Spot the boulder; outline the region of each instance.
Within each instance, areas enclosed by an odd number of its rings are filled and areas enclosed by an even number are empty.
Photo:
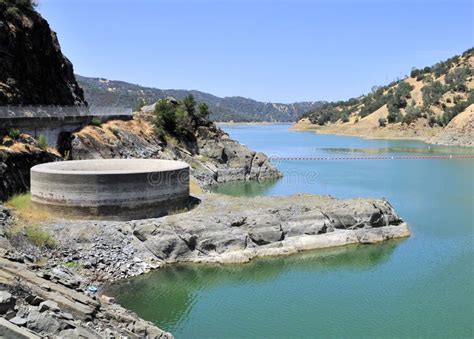
[[[49,300],[46,301],[42,302],[41,302],[39,306],[39,312],[44,312],[49,310],[50,311],[56,313],[60,311],[60,309],[57,303],[53,301]]]
[[[16,298],[12,296],[9,292],[5,291],[0,291],[0,314],[6,314],[8,311],[13,310],[14,306],[15,308]]]
[[[28,329],[43,336],[50,336],[54,334],[58,333],[61,328],[61,323],[57,320],[47,312],[40,313],[39,311],[33,310],[28,314],[27,321],[26,325]]]
[[[280,241],[284,238],[282,228],[278,225],[272,225],[274,226],[260,227],[256,227],[250,230],[249,235],[250,239],[258,245],[263,245],[271,243]]]
[[[21,327],[22,326],[26,326],[27,320],[27,319],[19,317],[14,317],[9,320],[9,321],[14,324]]]

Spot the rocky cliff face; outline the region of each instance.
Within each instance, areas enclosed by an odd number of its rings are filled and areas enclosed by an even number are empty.
[[[0,4],[0,105],[70,105],[85,104],[83,92],[77,83],[75,79],[71,62],[62,54],[56,34],[50,28],[48,22],[39,15],[28,0],[21,1],[13,0],[2,0]]]
[[[73,159],[130,158],[154,158],[175,160],[180,159],[190,164],[193,176],[204,186],[226,181],[239,180],[261,180],[280,177],[281,173],[270,163],[266,155],[262,153],[252,151],[245,146],[232,139],[212,122],[198,127],[191,138],[179,139],[167,134],[163,139],[157,136],[151,123],[145,119],[137,117],[130,121],[111,121],[99,127],[95,126],[89,126],[74,134],[71,143],[70,154]]]
[[[38,164],[46,162],[56,161],[62,159],[56,154],[39,148],[36,140],[26,135],[21,135],[18,141],[9,147],[0,146],[0,201],[4,201],[15,194],[28,191],[30,186],[30,168]]]
[[[86,104],[82,90],[78,85],[75,79],[71,62],[62,54],[56,35],[50,28],[46,20],[41,17],[35,10],[30,0],[1,0],[0,5],[0,105],[82,105]],[[59,155],[40,149],[36,141],[32,138],[25,135],[14,141],[7,137],[0,142],[0,201],[7,199],[14,194],[26,191],[29,187],[30,167],[40,163],[59,160]]]

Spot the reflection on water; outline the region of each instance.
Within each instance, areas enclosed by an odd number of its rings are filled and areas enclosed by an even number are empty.
[[[285,176],[279,181],[225,184],[214,189],[218,192],[236,195],[288,195],[298,193],[327,194],[337,197],[386,197],[410,225],[413,235],[404,241],[315,252],[288,257],[262,260],[240,266],[185,265],[173,266],[126,282],[110,289],[120,302],[173,333],[177,338],[226,337],[269,337],[273,338],[308,337],[473,337],[474,301],[474,159],[422,159],[402,161],[276,161],[277,166]],[[374,140],[307,133],[287,132],[288,126],[225,127],[230,135],[255,150],[282,157],[328,156],[332,152],[387,152],[392,155],[412,153],[467,154],[466,149],[431,146],[418,141]]]
[[[106,293],[116,296],[117,300],[121,305],[138,313],[141,317],[175,333],[179,324],[185,317],[196,302],[204,295],[208,297],[214,293],[220,296],[221,290],[240,288],[242,293],[252,293],[252,290],[245,287],[254,284],[270,284],[278,278],[280,282],[291,272],[302,272],[313,275],[316,279],[318,273],[347,269],[351,271],[358,271],[369,270],[386,261],[397,245],[402,240],[394,240],[385,243],[371,246],[365,245],[356,245],[306,252],[285,257],[257,259],[248,264],[238,265],[192,264],[182,264],[172,265],[144,275],[123,281],[109,287]]]

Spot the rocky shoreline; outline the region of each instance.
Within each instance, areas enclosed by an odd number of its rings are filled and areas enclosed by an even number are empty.
[[[399,123],[389,125],[384,127],[376,126],[366,123],[360,122],[356,124],[352,123],[340,123],[342,122],[331,123],[321,126],[316,124],[312,124],[307,118],[302,119],[291,126],[290,131],[311,132],[322,134],[327,134],[345,136],[353,136],[368,139],[407,140],[418,140],[429,144],[459,147],[473,147],[474,109],[474,105],[470,105],[467,109],[456,117],[445,127],[434,126],[430,127],[427,123],[420,120],[408,126]]]
[[[115,281],[145,273],[166,264],[182,262],[243,263],[257,257],[291,254],[306,250],[354,244],[368,244],[411,235],[409,228],[386,200],[360,199],[339,200],[331,197],[303,195],[283,197],[238,198],[213,194],[202,194],[200,205],[188,212],[159,218],[126,222],[55,220],[43,222],[41,227],[54,237],[55,244],[52,248],[38,247],[30,244],[23,233],[13,238],[8,236],[8,231],[15,221],[8,210],[2,208],[0,236],[0,288],[2,295],[0,299],[0,315],[16,331],[30,331],[40,336],[61,337],[72,337],[87,333],[87,337],[120,336],[134,337],[169,338],[170,334],[139,318],[134,314],[113,303],[113,299],[100,294],[101,287]],[[100,291],[93,293],[96,286]]]

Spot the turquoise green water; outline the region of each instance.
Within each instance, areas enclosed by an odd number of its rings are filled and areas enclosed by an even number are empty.
[[[250,264],[230,266],[202,265],[177,265],[122,282],[109,290],[121,304],[172,333],[178,338],[225,337],[261,337],[276,338],[299,337],[474,337],[474,215],[474,160],[447,159],[423,160],[298,161],[281,161],[276,164],[286,174],[282,180],[272,182],[222,185],[215,191],[237,195],[287,195],[301,192],[332,195],[338,197],[386,197],[412,228],[412,237],[402,241],[392,241],[379,245],[353,246],[256,261]],[[271,126],[225,126],[231,136],[252,148],[274,156],[340,156],[369,155],[373,153],[396,156],[428,154],[435,155],[473,153],[466,149],[428,146],[422,142],[373,140],[287,131],[288,125]]]

